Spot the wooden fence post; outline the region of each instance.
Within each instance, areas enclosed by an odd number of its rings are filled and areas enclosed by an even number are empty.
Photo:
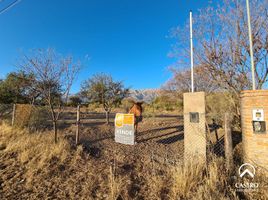
[[[79,132],[80,118],[80,107],[78,104],[77,109],[77,120],[76,125],[77,123],[76,136],[76,145],[78,145],[79,141]]]
[[[15,120],[16,106],[16,104],[13,104],[12,118],[12,120],[11,125],[14,126]]]
[[[231,126],[232,120],[232,115],[231,117],[230,113],[225,113],[224,122],[224,132],[225,130],[224,141],[225,150],[226,166],[228,171],[231,171],[233,167],[233,152],[232,135],[232,130]]]

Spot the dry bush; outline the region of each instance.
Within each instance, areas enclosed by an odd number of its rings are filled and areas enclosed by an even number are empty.
[[[31,116],[32,112],[34,108],[34,106],[29,104],[16,104],[15,121],[15,125],[18,127],[23,127],[27,126]]]
[[[32,110],[31,115],[28,122],[28,127],[32,130],[41,130],[45,129],[50,126],[50,115],[49,108],[44,106],[35,106]]]
[[[224,168],[224,160],[221,158],[216,158],[214,157],[207,166],[205,164],[199,163],[195,161],[189,161],[186,166],[180,165],[172,168],[170,172],[171,179],[170,194],[170,199],[215,199],[216,196],[218,200],[219,199],[237,199],[239,198],[235,195],[235,191],[228,185],[229,181],[229,177]]]
[[[110,188],[109,196],[108,198],[112,200],[117,200],[119,197],[122,191],[122,190],[127,183],[128,183],[127,179],[125,179],[119,176],[116,176],[115,170],[116,169],[111,166],[110,167],[108,178],[109,190]]]
[[[127,99],[123,99],[125,100],[122,100],[120,107],[124,113],[125,112],[128,113],[130,109],[133,105],[133,103]]]
[[[89,104],[88,104],[87,108],[89,112],[99,112],[99,111],[103,112],[101,105],[98,103],[91,103]]]
[[[232,113],[233,108],[232,105],[232,100],[234,100],[230,97],[229,97],[228,93],[220,92],[216,92],[218,93],[210,93],[206,95],[206,112],[209,114],[207,115],[215,119],[216,123],[221,124],[223,124],[222,120],[224,119],[224,114],[227,112]]]
[[[167,174],[167,171],[159,170],[153,169],[155,170],[149,170],[145,172],[143,173],[145,174],[139,174],[139,180],[141,180],[140,183],[143,184],[139,186],[142,194],[147,198],[144,199],[169,199],[168,197],[169,191],[170,193],[169,182],[171,177]]]
[[[37,130],[38,129],[43,129],[47,127],[50,119],[49,107],[40,106],[36,106],[28,104],[16,104],[15,121],[15,126],[21,128],[27,127],[31,129]]]
[[[173,96],[169,94],[168,95],[164,95],[158,96],[155,100],[148,104],[144,104],[143,106],[144,110],[144,116],[149,117],[154,117],[155,115],[164,114],[181,114],[183,110],[183,101],[182,99],[178,97],[174,97],[175,95],[175,93],[173,93]]]

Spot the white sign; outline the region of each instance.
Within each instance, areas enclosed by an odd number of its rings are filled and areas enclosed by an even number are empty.
[[[253,118],[252,116],[253,120],[254,121],[264,121],[264,110],[262,109],[253,109]]]
[[[115,141],[119,143],[126,144],[134,145],[135,143],[135,138],[134,119],[134,115],[132,114],[127,114],[117,113],[115,119]]]

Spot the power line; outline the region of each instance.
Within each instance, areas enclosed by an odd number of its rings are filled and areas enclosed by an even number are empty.
[[[11,3],[4,8],[0,10],[0,14],[2,14],[14,6],[22,0],[15,0],[15,1]],[[0,0],[1,3],[3,0]]]

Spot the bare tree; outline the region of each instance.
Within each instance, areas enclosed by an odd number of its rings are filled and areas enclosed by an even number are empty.
[[[60,114],[64,108],[64,104],[67,102],[70,90],[74,80],[76,77],[80,68],[80,63],[73,63],[71,56],[63,57],[55,52],[53,49],[35,49],[29,54],[23,56],[19,65],[22,70],[27,74],[33,75],[34,89],[38,94],[40,94],[46,105],[48,105],[51,115],[51,119],[53,124],[53,128],[55,137],[55,143],[58,139],[57,133],[58,127],[57,123],[59,119]]]
[[[233,104],[236,109],[236,115],[239,116],[239,101],[238,101],[240,90],[251,89],[251,74],[250,57],[248,37],[246,8],[245,1],[241,0],[224,0],[219,6],[209,6],[193,16],[194,22],[194,59],[196,64],[204,66],[207,72],[212,77],[214,81],[222,90],[226,90],[233,95]],[[251,17],[254,53],[254,60],[256,67],[255,75],[257,90],[264,87],[268,77],[268,16],[267,12],[268,4],[268,0],[251,0]],[[176,28],[172,32],[172,36],[177,37],[179,42],[174,47],[170,55],[178,58],[178,63],[181,68],[190,66],[189,61],[189,46],[188,25]]]
[[[170,69],[173,74],[173,75],[170,80],[169,80],[164,84],[163,89],[171,91],[176,92],[181,95],[184,92],[190,92],[191,88],[191,74],[190,69],[182,69],[172,68]],[[213,78],[211,77],[210,72],[209,74],[204,66],[196,66],[194,70],[195,74],[194,79],[195,77],[195,91],[205,91],[209,93],[212,92],[217,91],[218,87],[214,82]]]

